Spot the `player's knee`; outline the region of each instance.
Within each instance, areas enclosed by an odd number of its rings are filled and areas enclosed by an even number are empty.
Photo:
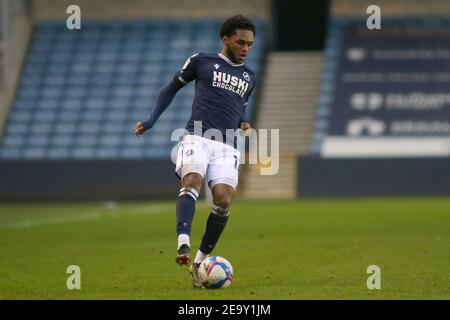
[[[202,178],[200,174],[196,173],[189,173],[184,176],[182,182],[182,187],[190,187],[194,188],[198,191],[200,190],[202,182]]]
[[[231,196],[223,196],[215,198],[213,202],[215,206],[216,206],[224,210],[228,210],[231,204]]]
[[[220,217],[227,217],[230,213],[229,207],[230,203],[231,202],[223,201],[214,201],[212,205],[212,213]]]

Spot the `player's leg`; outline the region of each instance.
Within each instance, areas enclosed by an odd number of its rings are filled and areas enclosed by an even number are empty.
[[[177,199],[176,206],[177,233],[178,237],[178,246],[176,262],[181,265],[186,265],[190,264],[190,238],[192,222],[195,212],[195,206],[201,187],[203,179],[201,175],[193,172],[194,173],[189,173],[184,176],[181,182],[181,188]]]
[[[203,236],[201,244],[195,258],[194,263],[200,263],[205,259],[207,255],[211,253],[216,245],[228,221],[228,217],[230,213],[230,205],[238,183],[239,151],[223,144],[218,144],[214,142],[214,149],[220,156],[212,160],[209,165],[206,176],[213,195],[213,201],[211,211],[206,224],[206,230]]]
[[[212,251],[216,245],[222,233],[226,226],[230,212],[229,209],[234,192],[235,189],[231,186],[226,184],[222,184],[218,183],[212,188],[213,200],[212,209],[207,221],[206,230],[203,236],[199,250],[198,250],[193,264],[192,265],[191,272],[193,279],[193,286],[196,287],[204,287],[203,286],[198,276],[198,269],[201,263]]]
[[[181,179],[181,186],[176,205],[177,232],[178,240],[176,263],[183,265],[190,264],[190,241],[191,227],[195,211],[195,206],[201,187],[203,179],[205,175],[208,161],[208,156],[205,152],[205,150],[198,138],[190,135],[184,137],[180,144],[177,157],[176,173]]]
[[[204,233],[199,250],[196,256],[195,262],[200,262],[204,260],[208,254],[212,252],[216,245],[221,235],[227,224],[230,211],[230,206],[235,189],[231,185],[219,183],[214,186],[212,190],[213,198],[213,202],[210,214],[207,221],[205,233]]]

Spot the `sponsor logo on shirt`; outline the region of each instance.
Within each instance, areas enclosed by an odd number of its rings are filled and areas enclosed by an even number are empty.
[[[212,87],[222,88],[234,92],[242,97],[243,97],[247,91],[249,84],[250,77],[249,77],[248,73],[244,72],[243,76],[247,81],[244,80],[236,76],[233,76],[227,73],[214,70],[213,73],[213,78]]]

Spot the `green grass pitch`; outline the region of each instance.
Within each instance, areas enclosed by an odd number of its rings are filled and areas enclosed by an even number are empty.
[[[286,201],[248,201],[236,200],[232,207],[229,223],[214,253],[230,260],[236,270],[232,285],[224,290],[192,289],[187,269],[174,263],[176,249],[174,202],[120,202],[115,206],[106,206],[102,203],[70,203],[48,204],[40,203],[0,205],[0,299],[265,299],[450,299],[450,198],[422,198],[335,199]],[[192,241],[194,255],[201,239],[209,210],[206,202],[200,202],[194,221]],[[81,290],[68,290],[66,286],[67,275],[66,270],[69,265],[78,265],[81,269]],[[369,290],[366,285],[368,265],[378,265],[381,269],[381,290]]]

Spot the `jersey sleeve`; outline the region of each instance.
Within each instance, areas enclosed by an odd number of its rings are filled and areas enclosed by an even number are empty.
[[[255,78],[254,83],[252,87],[246,97],[244,103],[245,108],[248,104],[249,99],[252,94],[252,91],[253,93],[255,86],[256,88],[256,80]]]
[[[197,70],[198,58],[199,60],[198,54],[193,55],[187,59],[182,67],[177,73],[174,78],[183,84],[183,85],[188,83],[196,79],[197,77]]]
[[[248,106],[248,102],[252,93],[253,92],[256,85],[256,78],[254,84],[252,87],[246,97],[244,102],[244,106],[243,111],[240,118],[239,124],[243,122],[249,122],[248,111],[247,112]]]

